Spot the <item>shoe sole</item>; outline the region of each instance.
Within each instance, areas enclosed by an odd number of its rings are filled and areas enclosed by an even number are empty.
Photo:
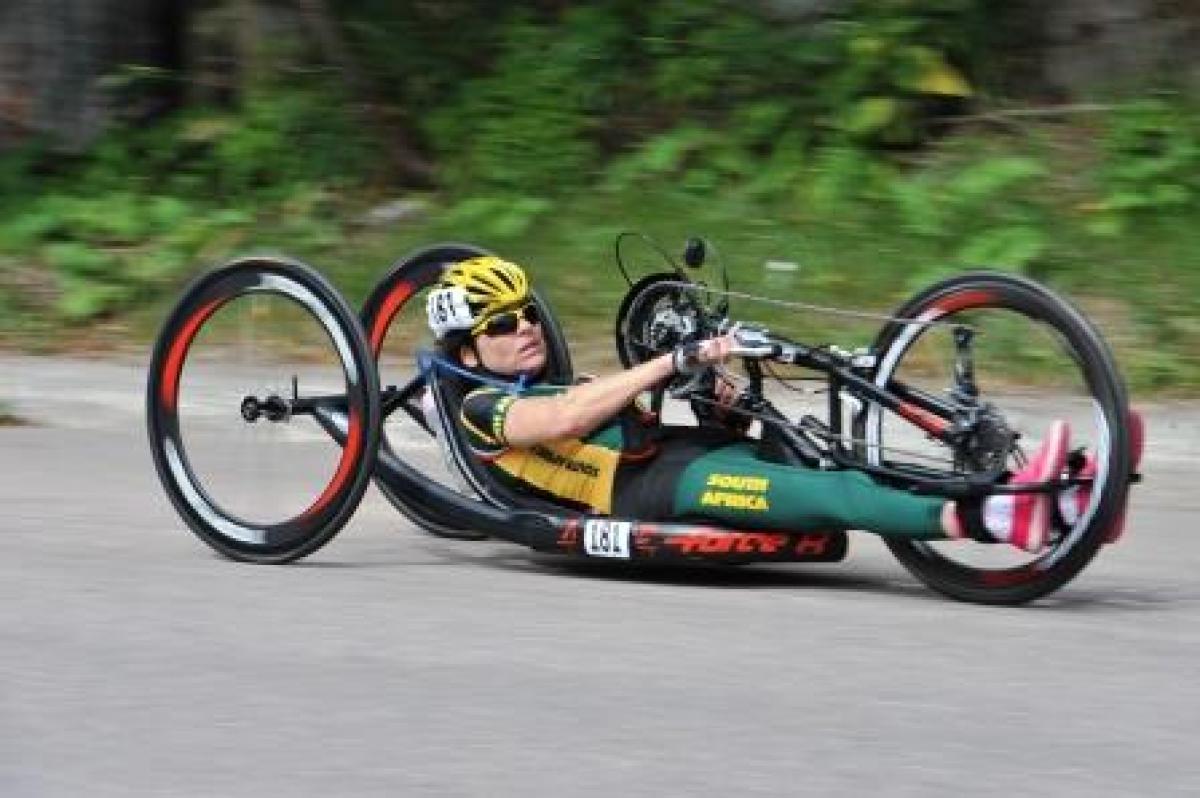
[[[1053,424],[1041,448],[1043,455],[1041,470],[1033,474],[1030,481],[1041,483],[1055,478],[1061,473],[1067,454],[1070,432],[1069,425],[1062,420]],[[1049,535],[1053,517],[1054,501],[1052,494],[1041,494],[1036,499],[1030,512],[1032,516],[1028,522],[1027,532],[1022,542],[1011,541],[1012,545],[1034,554],[1044,548]]]

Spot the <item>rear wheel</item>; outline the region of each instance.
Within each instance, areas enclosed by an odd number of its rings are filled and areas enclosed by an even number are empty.
[[[865,459],[874,465],[898,465],[929,469],[931,473],[969,474],[1000,468],[1015,471],[1036,447],[1052,419],[1063,418],[1070,422],[1072,447],[1095,457],[1098,468],[1088,504],[1073,526],[1061,525],[1049,548],[1033,556],[1010,546],[953,541],[924,542],[889,538],[888,547],[911,572],[934,589],[963,600],[994,604],[1021,604],[1052,592],[1076,576],[1096,554],[1127,490],[1130,467],[1126,395],[1111,354],[1094,326],[1070,304],[1039,284],[1004,273],[969,273],[935,284],[897,310],[898,321],[889,323],[877,336],[875,383],[882,387],[906,386],[919,395],[962,402],[962,353],[968,352],[978,396],[969,401],[987,419],[976,438],[956,451],[876,404],[859,414],[856,433]],[[971,331],[966,347],[954,332],[965,329]]]
[[[368,483],[378,442],[380,408],[377,375],[367,342],[352,310],[321,275],[299,262],[269,258],[240,259],[199,278],[187,289],[165,323],[154,347],[147,388],[147,419],[150,444],[159,478],[180,515],[201,539],[226,556],[240,560],[277,563],[304,557],[329,541],[352,516]],[[343,419],[344,445],[340,445],[309,415],[297,411],[296,395],[306,399],[319,397]]]

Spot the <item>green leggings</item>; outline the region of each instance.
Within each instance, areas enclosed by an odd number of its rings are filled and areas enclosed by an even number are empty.
[[[756,458],[752,443],[734,443],[698,455],[682,471],[674,489],[674,517],[700,516],[735,527],[787,530],[830,530],[859,529],[887,536],[901,536],[916,539],[944,539],[940,521],[944,500],[936,497],[924,497],[878,484],[861,472],[845,470],[824,471],[769,462]]]

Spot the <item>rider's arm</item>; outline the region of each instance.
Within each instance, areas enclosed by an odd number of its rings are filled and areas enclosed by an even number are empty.
[[[517,398],[508,409],[503,424],[503,437],[509,445],[521,447],[553,440],[584,437],[618,413],[641,393],[669,378],[675,373],[673,355],[669,353],[657,357],[623,372],[599,377],[589,382],[573,386],[563,393],[555,396]],[[727,359],[731,341],[725,336],[703,342],[697,358],[703,364],[719,363]]]

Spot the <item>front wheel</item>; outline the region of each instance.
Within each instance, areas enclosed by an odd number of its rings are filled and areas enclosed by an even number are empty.
[[[1126,394],[1112,355],[1094,326],[1070,303],[1034,281],[1003,273],[979,272],[960,275],[931,286],[902,305],[874,342],[877,359],[873,380],[879,387],[907,391],[907,396],[962,400],[964,384],[978,392],[969,402],[986,416],[986,425],[970,446],[955,450],[914,428],[909,421],[874,404],[860,414],[855,428],[862,455],[870,464],[922,468],[935,472],[962,474],[1018,469],[1054,418],[1068,420],[1075,457],[1094,456],[1097,469],[1088,504],[1072,525],[1060,524],[1049,548],[1033,556],[1006,545],[950,541],[929,542],[890,538],[886,543],[902,564],[928,586],[958,599],[989,604],[1020,604],[1046,595],[1072,580],[1096,554],[1127,490],[1130,465]]]
[[[261,257],[238,260],[198,278],[185,292],[164,325],[154,347],[147,387],[147,423],[151,450],[160,481],[178,512],[196,535],[225,556],[239,560],[280,564],[307,555],[328,542],[353,514],[369,482],[378,444],[380,411],[378,378],[370,348],[354,313],[321,274],[298,262]],[[328,410],[327,418],[338,418],[340,445],[312,411],[315,406]]]

